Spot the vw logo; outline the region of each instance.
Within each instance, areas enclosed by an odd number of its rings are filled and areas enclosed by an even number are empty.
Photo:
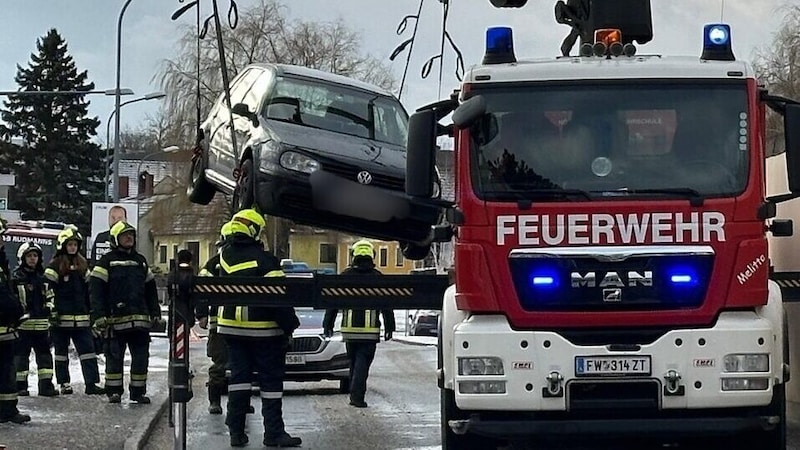
[[[367,171],[362,171],[357,174],[357,181],[361,184],[366,185],[371,184],[372,180],[372,175]]]

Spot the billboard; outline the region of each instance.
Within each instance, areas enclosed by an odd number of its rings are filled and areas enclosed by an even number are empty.
[[[87,254],[90,266],[94,266],[97,261],[106,253],[110,250],[110,246],[107,241],[108,239],[108,231],[113,224],[120,220],[124,220],[138,229],[138,203],[134,202],[119,202],[115,203],[103,202],[92,202],[91,236]]]
[[[44,266],[47,266],[55,253],[56,249],[56,240],[61,229],[55,229],[18,227],[11,225],[4,234],[0,236],[4,244],[4,248],[9,262],[9,268],[12,272],[19,264],[17,257],[17,252],[20,246],[26,242],[30,242],[39,245],[42,250],[42,262]]]

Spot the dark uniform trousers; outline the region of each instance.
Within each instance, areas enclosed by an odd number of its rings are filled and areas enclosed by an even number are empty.
[[[19,337],[15,345],[16,351],[16,378],[18,391],[28,390],[28,372],[30,368],[30,364],[29,359],[31,350],[34,351],[37,368],[38,382],[40,389],[44,386],[52,386],[53,370],[53,359],[50,348],[50,340],[48,331],[39,331],[17,330]]]
[[[227,389],[228,381],[226,374],[226,370],[228,362],[228,350],[224,337],[218,334],[216,330],[209,330],[207,345],[207,356],[212,359],[212,364],[208,370],[209,379],[208,386],[223,394]]]
[[[13,416],[18,413],[17,407],[18,399],[18,389],[16,384],[14,360],[15,362],[15,339],[0,341],[0,418],[7,418]]]
[[[228,392],[227,414],[226,423],[232,432],[244,432],[246,416],[250,400],[252,373],[257,371],[264,420],[265,438],[275,438],[283,434],[285,429],[282,414],[283,381],[285,376],[286,336],[265,337],[254,339],[225,335],[228,351],[231,376]]]
[[[346,349],[348,357],[350,361],[350,399],[355,401],[364,402],[367,386],[367,381],[370,367],[376,352],[377,342],[368,340],[355,340],[346,342]]]
[[[84,381],[87,386],[91,384],[96,384],[100,382],[99,372],[95,350],[94,338],[89,328],[83,327],[70,328],[64,327],[55,327],[51,329],[51,337],[54,345],[55,361],[55,373],[58,384],[70,383],[71,379],[69,371],[69,358],[68,354],[70,341],[71,339],[79,356]]]
[[[129,390],[131,398],[145,395],[148,369],[150,335],[148,330],[135,329],[122,332],[115,330],[105,341],[106,367],[106,376],[105,385],[107,395],[123,394],[123,375],[124,357],[126,348],[130,351],[131,359]]]

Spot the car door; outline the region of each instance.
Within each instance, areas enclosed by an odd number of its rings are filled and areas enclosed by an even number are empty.
[[[263,118],[261,114],[262,106],[268,90],[274,78],[271,70],[263,70],[259,69],[258,73],[250,87],[241,100],[248,108],[250,112],[255,113],[259,120],[259,125],[257,126],[248,118],[236,115],[234,117],[234,127],[236,134],[236,139],[237,145],[241,148],[238,154],[240,158],[243,151],[252,139],[260,140],[259,129],[263,124]]]
[[[210,177],[218,184],[225,185],[230,191],[234,189],[233,169],[236,165],[236,152],[231,139],[231,116],[223,97],[209,122],[209,161]],[[241,102],[254,81],[258,77],[260,70],[253,68],[248,68],[241,75],[236,77],[231,85],[230,92],[231,106]],[[238,118],[234,115],[234,121]]]

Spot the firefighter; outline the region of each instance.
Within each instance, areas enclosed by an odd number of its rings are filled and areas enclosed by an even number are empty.
[[[136,229],[124,220],[112,225],[109,234],[109,240],[112,250],[101,257],[90,276],[91,314],[94,326],[102,332],[105,339],[106,369],[105,378],[105,389],[110,403],[120,403],[123,392],[123,361],[126,349],[130,350],[131,360],[129,391],[131,401],[141,404],[150,404],[150,398],[145,395],[149,360],[150,328],[163,324],[154,276],[145,258],[136,251],[135,242]]]
[[[283,382],[285,375],[285,357],[291,335],[299,325],[299,321],[292,307],[265,307],[223,306],[217,321],[218,333],[223,336],[227,344],[231,377],[229,386],[226,423],[229,429],[231,447],[243,447],[249,442],[244,430],[251,388],[251,377],[254,370],[258,372],[264,422],[264,446],[296,447],[301,445],[302,440],[286,433],[282,413]],[[262,215],[253,209],[246,209],[235,214],[231,222],[231,236],[223,248],[220,256],[221,276],[279,277],[284,275],[276,257],[264,249],[257,239],[266,223]]]
[[[30,351],[34,351],[37,367],[39,396],[51,397],[59,395],[53,384],[53,358],[51,353],[49,332],[50,324],[50,315],[53,308],[53,294],[46,280],[42,263],[42,248],[33,242],[25,242],[19,248],[17,254],[19,266],[12,275],[12,281],[26,316],[18,328],[19,337],[16,348],[16,375],[18,395],[28,396],[28,378]]]
[[[31,421],[30,415],[20,413],[17,407],[18,401],[18,392],[15,377],[15,355],[14,348],[17,335],[14,328],[23,314],[23,309],[21,304],[13,294],[9,284],[10,280],[8,262],[5,252],[4,243],[0,238],[0,423],[10,422],[20,424]],[[0,236],[6,231],[6,225],[4,220],[0,219]]]
[[[346,345],[347,354],[350,361],[350,405],[359,408],[364,408],[368,406],[365,399],[369,369],[376,353],[376,345],[379,341],[381,324],[377,310],[345,309],[343,313],[341,332]],[[373,244],[366,240],[360,240],[352,245],[352,261],[351,266],[344,270],[343,274],[354,274],[368,276],[376,276],[383,274],[376,269],[374,264],[375,250]],[[384,320],[384,340],[391,340],[396,327],[392,310],[380,310]],[[339,310],[333,309],[328,309],[323,320],[324,333],[328,336],[332,336],[334,323]]]
[[[61,394],[73,394],[69,369],[69,346],[71,340],[78,354],[85,386],[85,393],[91,395],[105,394],[105,390],[97,385],[100,381],[94,338],[90,324],[90,307],[88,283],[88,262],[80,252],[83,238],[77,230],[68,227],[57,235],[57,249],[54,257],[45,271],[45,275],[54,293],[54,309],[50,312],[53,320],[51,332],[55,353],[55,375]]]

